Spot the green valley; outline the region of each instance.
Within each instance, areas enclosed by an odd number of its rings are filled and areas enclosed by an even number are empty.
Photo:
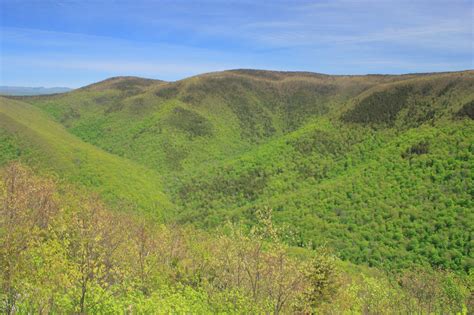
[[[200,75],[174,82],[128,77],[116,77],[62,94],[0,98],[0,165],[10,177],[12,165],[37,185],[42,185],[38,178],[53,178],[60,196],[50,197],[61,206],[52,228],[56,236],[66,229],[80,229],[62,217],[74,214],[73,207],[89,211],[78,196],[94,195],[106,215],[136,232],[145,224],[152,249],[167,251],[154,246],[173,246],[173,236],[183,244],[177,256],[150,257],[147,263],[159,265],[163,274],[149,266],[150,282],[144,283],[144,276],[130,271],[136,268],[132,253],[140,255],[129,241],[139,234],[122,236],[104,221],[104,231],[95,231],[108,241],[120,240],[117,268],[125,273],[102,274],[92,281],[92,296],[102,290],[109,304],[122,309],[129,305],[149,305],[134,312],[147,313],[162,302],[163,312],[192,313],[309,313],[313,309],[323,313],[334,312],[375,313],[379,310],[428,313],[448,313],[463,312],[472,305],[474,194],[474,71],[400,75],[337,76],[303,72],[285,72],[254,70],[231,70]],[[257,295],[253,275],[241,283],[224,272],[236,272],[241,261],[258,269],[260,249],[268,267],[261,293]],[[294,286],[294,292],[285,304],[275,296],[275,286]],[[419,284],[431,281],[435,284],[429,301],[418,297]],[[84,301],[66,305],[62,309],[84,313]],[[337,288],[318,282],[319,277],[338,284]],[[72,235],[56,242],[76,242]],[[72,264],[77,257],[71,254],[65,261]],[[72,270],[69,276],[71,287],[76,276]],[[278,267],[277,257],[288,263]],[[224,255],[226,246],[231,249],[229,258]],[[97,308],[89,311],[100,314],[104,309]],[[122,222],[124,213],[133,218]],[[173,302],[184,307],[172,309]],[[5,199],[10,194],[5,183]],[[337,270],[337,280],[330,277]],[[130,289],[120,286],[130,282]],[[135,292],[127,297],[126,290]],[[100,280],[112,286],[102,286]]]

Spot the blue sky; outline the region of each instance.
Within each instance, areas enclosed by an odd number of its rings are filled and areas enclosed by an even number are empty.
[[[117,75],[133,75],[166,80],[176,80],[200,73],[236,68],[254,68],[276,70],[296,70],[335,74],[402,73],[464,70],[473,68],[473,1],[449,0],[388,0],[277,1],[233,1],[201,0],[190,1],[58,0],[0,0],[0,85],[41,86],[60,86],[77,87]]]

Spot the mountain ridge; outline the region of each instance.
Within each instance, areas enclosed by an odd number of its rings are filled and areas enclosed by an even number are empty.
[[[473,159],[470,143],[473,135],[472,109],[474,97],[474,71],[425,74],[349,76],[338,76],[293,72],[289,73],[254,70],[231,70],[200,75],[173,82],[130,77],[115,77],[63,94],[51,96],[9,97],[31,104],[82,141],[120,158],[131,161],[163,179],[163,188],[159,188],[172,202],[174,220],[208,229],[218,228],[224,221],[241,222],[251,226],[255,211],[267,207],[274,209],[274,219],[277,224],[290,225],[297,239],[287,241],[296,247],[307,243],[331,245],[343,259],[356,263],[391,269],[398,269],[420,264],[466,272],[471,268],[469,235],[472,203],[469,199],[471,178],[467,175]]]
[[[0,86],[0,95],[24,96],[27,95],[44,95],[60,93],[64,93],[74,90],[66,87],[36,87],[14,86]]]

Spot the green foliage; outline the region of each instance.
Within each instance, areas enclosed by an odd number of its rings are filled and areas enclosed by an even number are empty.
[[[21,148],[18,144],[18,140],[3,130],[0,129],[0,166],[4,165],[8,162],[18,159],[22,154]]]
[[[473,100],[463,105],[463,107],[457,112],[458,116],[463,117],[465,116],[471,118],[469,119],[474,119],[474,100]]]
[[[394,127],[398,129],[405,129],[419,126],[425,123],[433,123],[443,117],[452,119],[454,111],[459,110],[457,116],[464,116],[464,112],[468,113],[469,102],[465,104],[463,108],[458,108],[467,100],[472,100],[472,78],[463,74],[457,75],[434,76],[425,78],[411,79],[386,85],[377,86],[354,99],[355,105],[347,110],[342,116],[343,121],[377,126]]]
[[[406,105],[409,94],[413,89],[409,86],[400,86],[392,90],[376,92],[373,93],[363,99],[351,110],[344,115],[343,119],[348,122],[367,123],[378,123],[393,124],[398,114]]]
[[[169,125],[186,132],[188,132],[190,137],[204,136],[208,136],[212,135],[212,125],[205,118],[194,112],[180,107],[175,107],[172,112],[168,118]]]
[[[318,308],[320,305],[331,301],[339,288],[340,283],[339,282],[338,268],[336,266],[337,259],[324,249],[319,249],[320,254],[314,257],[307,271],[307,277],[309,278],[310,288],[307,292],[305,298],[313,308]],[[383,309],[382,307],[377,309]]]
[[[412,156],[413,155],[418,155],[425,154],[429,153],[429,143],[426,141],[422,141],[420,142],[415,144],[406,150],[402,155],[403,158],[408,158]]]

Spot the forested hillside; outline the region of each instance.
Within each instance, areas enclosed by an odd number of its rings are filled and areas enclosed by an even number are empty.
[[[0,165],[4,167],[17,160],[41,177],[55,177],[61,191],[80,191],[79,195],[96,194],[108,216],[131,216],[134,226],[143,220],[170,237],[177,225],[189,252],[174,263],[160,263],[168,278],[155,279],[144,287],[138,275],[123,275],[116,282],[108,272],[92,294],[103,291],[117,305],[135,305],[108,284],[131,282],[134,292],[150,303],[164,303],[165,296],[196,301],[197,305],[186,304],[190,311],[217,312],[232,309],[236,312],[294,312],[312,308],[328,312],[327,305],[333,305],[336,313],[347,311],[374,313],[379,309],[393,310],[402,303],[408,312],[460,312],[471,303],[468,297],[472,289],[474,200],[474,71],[401,75],[334,76],[301,72],[278,72],[254,70],[232,70],[201,75],[174,82],[128,77],[116,77],[63,94],[41,96],[0,98]],[[218,275],[223,265],[237,263],[218,255],[226,246],[250,250],[237,255],[254,255],[255,246],[262,246],[269,260],[277,259],[284,248],[295,279],[283,278],[289,271],[283,266],[267,271],[270,278],[258,295],[250,273],[247,285]],[[339,288],[316,294],[317,301],[304,300],[308,290],[319,290],[304,271],[326,265],[328,258],[343,276],[327,280]],[[267,234],[260,243],[252,240],[255,227],[262,225],[262,213],[272,213],[264,222],[280,232],[276,242]],[[273,280],[296,286],[295,293],[284,303],[275,296]],[[428,301],[416,298],[420,283],[432,283],[436,293],[430,292]],[[226,223],[239,228],[239,237],[222,228]],[[81,302],[71,298],[68,310],[83,308]],[[255,309],[241,309],[251,301],[255,301]],[[372,294],[380,298],[377,302],[365,300]],[[456,298],[448,302],[448,286]],[[422,279],[406,272],[415,269]],[[195,237],[204,239],[203,244],[193,243]],[[320,255],[328,250],[336,256]],[[254,268],[261,262],[248,261]],[[366,286],[373,293],[362,292]],[[193,252],[195,246],[202,252]]]
[[[154,223],[139,216],[111,211],[95,196],[84,194],[69,186],[59,185],[50,178],[40,178],[21,165],[14,163],[4,169],[0,189],[0,297],[2,311],[8,314],[50,313],[133,314],[193,313],[204,314],[227,313],[345,313],[398,313],[465,313],[470,305],[470,282],[450,272],[419,269],[408,271],[389,277],[378,271],[343,264],[326,248],[294,250],[281,242],[282,230],[272,225],[271,211],[262,211],[256,214],[256,223],[250,232],[244,232],[239,226],[230,224],[211,234],[188,226],[170,226]]]

